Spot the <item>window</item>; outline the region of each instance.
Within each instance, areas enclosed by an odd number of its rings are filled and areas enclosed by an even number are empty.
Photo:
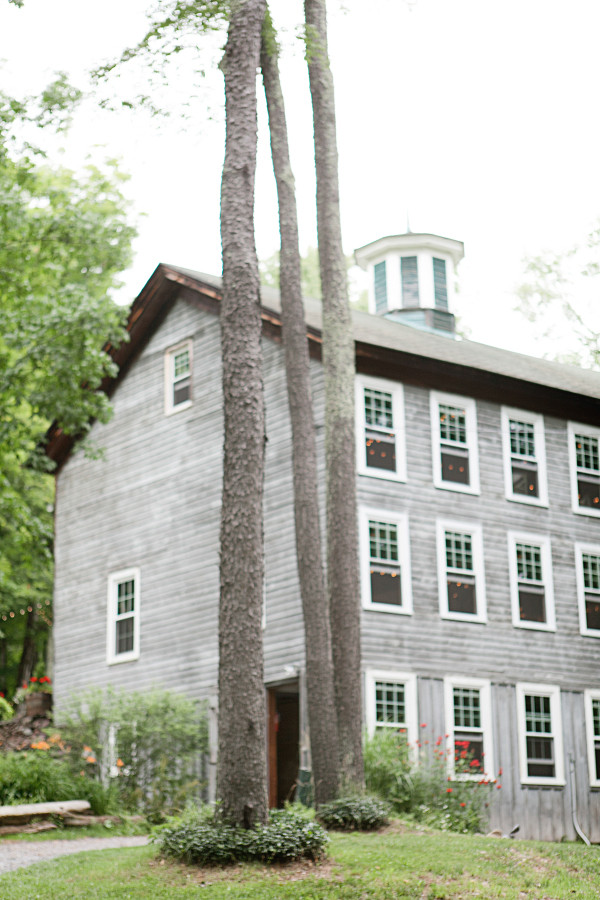
[[[569,423],[568,430],[573,509],[577,512],[590,515],[600,516],[600,430],[588,426]]]
[[[361,588],[363,608],[382,611],[408,614],[412,613],[412,597],[408,527],[408,522],[405,516],[380,510],[362,508],[359,513],[360,547],[362,578]]]
[[[400,258],[401,269],[402,303],[404,307],[412,307],[419,306],[419,289],[417,256]]]
[[[111,574],[108,581],[108,610],[107,659],[109,664],[137,659],[139,655],[140,578],[139,569],[129,569]]]
[[[546,537],[512,532],[508,534],[509,544],[509,566],[511,581],[513,624],[517,627],[545,630],[555,630],[555,621],[550,540]]]
[[[363,376],[358,376],[356,382],[357,460],[357,469],[359,474],[393,480],[406,480],[406,457],[404,443],[404,409],[402,385],[391,381]]]
[[[165,357],[165,412],[168,414],[182,410],[190,406],[192,401],[192,341],[189,340],[168,350]]]
[[[437,487],[464,492],[479,493],[476,409],[475,400],[450,394],[431,392],[431,410],[433,451],[434,483]]]
[[[600,637],[600,545],[576,544],[575,547],[579,613],[581,634],[586,635]]]
[[[462,522],[439,520],[437,525],[438,571],[440,614],[443,618],[480,622],[486,622],[485,581],[484,576],[482,535],[480,526]]]
[[[541,415],[503,407],[501,412],[504,458],[505,490],[507,499],[538,505],[547,505],[548,501],[547,492],[545,454],[544,423]]]
[[[448,306],[446,267],[446,260],[433,257],[434,294],[435,308],[447,310]]]
[[[596,787],[600,787],[600,692],[587,690],[584,695],[586,722],[587,743],[588,747],[588,759],[590,786]]]
[[[414,743],[417,739],[417,700],[416,677],[412,674],[375,670],[367,670],[365,677],[365,692],[366,724],[369,735],[380,729],[389,729],[406,733],[408,743],[414,747]]]
[[[559,687],[533,684],[516,684],[521,780],[522,784],[564,784],[564,766],[562,740],[560,693]]]
[[[375,309],[376,314],[382,313],[387,310],[387,285],[386,264],[385,260],[374,265],[374,287]]]
[[[468,679],[451,677],[444,680],[446,719],[446,728],[451,751],[448,756],[448,773],[451,778],[468,779],[494,778],[494,768],[492,744],[491,709],[491,691],[489,682],[477,679]]]

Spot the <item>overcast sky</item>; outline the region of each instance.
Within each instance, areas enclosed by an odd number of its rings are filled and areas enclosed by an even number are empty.
[[[412,230],[436,233],[465,241],[465,258],[459,268],[459,296],[455,311],[474,339],[532,353],[543,351],[516,312],[514,290],[522,274],[522,258],[548,248],[559,250],[583,239],[600,215],[600,185],[598,108],[600,5],[594,0],[429,0],[329,0],[330,49],[336,90],[343,236],[346,253],[381,236],[405,232],[408,215]],[[160,96],[173,107],[172,118],[159,122],[139,112],[99,113],[89,101],[77,117],[62,158],[74,167],[89,153],[119,157],[132,178],[127,190],[139,219],[136,258],[120,300],[132,300],[160,261],[220,273],[219,193],[224,141],[221,75],[215,69],[222,37],[199,41],[193,61],[207,70],[198,95],[190,59],[171,75],[169,90]],[[26,0],[22,9],[0,0],[1,86],[9,93],[38,92],[60,68],[84,86],[86,70],[111,58],[144,34],[146,3],[142,0],[103,0],[103,4],[69,0]],[[272,0],[274,15],[282,29],[283,73],[300,210],[302,247],[316,244],[311,112],[307,78],[297,29],[303,13],[301,0]],[[259,256],[265,258],[278,248],[277,211],[263,100],[261,96],[255,237]],[[122,76],[125,91],[148,90],[147,76],[138,70]],[[189,120],[181,117],[184,101],[191,98]]]

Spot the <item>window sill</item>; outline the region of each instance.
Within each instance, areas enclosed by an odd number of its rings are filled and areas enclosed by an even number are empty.
[[[376,478],[380,480],[404,483],[408,480],[404,473],[396,473],[384,470],[376,471],[378,470],[362,467],[357,469],[357,474],[360,476],[372,478]]]
[[[521,785],[524,787],[536,787],[541,788],[550,787],[562,789],[566,787],[566,780],[562,779],[548,778],[543,778],[521,778]]]
[[[593,508],[589,507],[581,507],[572,505],[572,510],[575,514],[589,517],[596,518],[600,517],[600,508],[598,509]]]
[[[393,606],[393,605],[370,603],[363,603],[362,608],[369,611],[389,613],[397,615],[412,615],[413,612],[412,608]]]
[[[478,486],[463,485],[459,483],[455,483],[438,481],[434,481],[434,485],[437,489],[449,491],[456,493],[461,493],[475,495],[480,495],[480,490]]]
[[[507,501],[521,504],[528,506],[533,506],[539,508],[548,508],[549,504],[547,498],[540,498],[530,497],[526,495],[513,495],[505,494],[505,498]]]
[[[140,655],[139,652],[132,652],[134,653],[123,654],[116,657],[109,657],[107,660],[107,665],[111,666],[134,661],[138,660]]]
[[[556,627],[555,623],[537,623],[524,621],[518,620],[520,621],[513,621],[513,627],[529,631],[556,632]]]
[[[168,416],[178,413],[187,409],[193,405],[193,400],[188,400],[174,407],[170,408],[165,408],[165,415]]]
[[[444,610],[445,611],[440,611],[440,616],[443,620],[454,621],[478,624],[488,624],[487,616],[482,614],[455,613]]]

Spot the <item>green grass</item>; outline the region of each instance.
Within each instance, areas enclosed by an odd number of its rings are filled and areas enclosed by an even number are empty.
[[[5,835],[0,835],[0,855],[2,851],[2,842],[8,840],[14,840],[30,842],[52,840],[72,840],[87,837],[111,837],[149,834],[152,826],[146,822],[131,821],[123,816],[123,822],[119,823],[98,824],[90,826],[61,827],[57,820],[58,827],[53,830],[29,834],[25,833],[20,833]]]
[[[319,867],[308,863],[269,868],[261,865],[247,865],[224,869],[199,869],[160,860],[154,847],[146,847],[80,854],[41,864],[0,877],[1,900],[78,900],[149,900],[186,900],[197,897],[234,900],[415,900],[469,900],[473,898],[501,898],[505,900],[598,900],[600,879],[600,848],[571,844],[553,844],[502,840],[435,832],[424,829],[402,829],[396,825],[382,834],[332,834],[329,859]]]

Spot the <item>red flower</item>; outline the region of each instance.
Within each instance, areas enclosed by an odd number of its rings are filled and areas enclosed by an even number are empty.
[[[480,764],[478,759],[473,759],[470,763],[469,765],[472,767],[479,767]]]
[[[446,791],[446,793],[450,793],[454,791],[453,790],[452,788],[447,788]]]
[[[499,768],[498,773],[498,774],[500,777],[503,773],[503,769],[501,768]]]
[[[427,727],[427,723],[421,723],[421,728],[425,728]]]
[[[31,677],[30,680],[31,683],[33,683],[37,682],[38,679],[35,677]]]
[[[502,785],[501,784],[497,784],[496,787],[499,791],[502,787]]]
[[[467,756],[467,752],[466,750],[462,750],[460,755],[461,759],[465,759]]]
[[[440,737],[439,736],[436,742],[436,746],[440,746],[441,742],[442,742],[442,738]]]
[[[466,808],[466,803],[461,801],[460,806],[464,808],[465,806]]]

